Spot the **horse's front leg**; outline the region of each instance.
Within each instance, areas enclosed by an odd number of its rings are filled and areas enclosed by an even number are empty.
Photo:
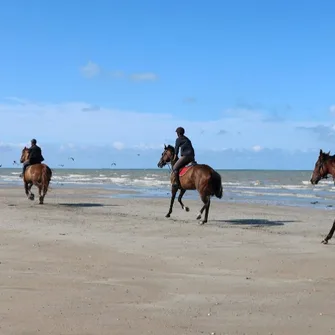
[[[321,243],[326,244],[328,244],[328,240],[330,240],[332,238],[335,231],[335,219],[333,223],[333,224],[327,236],[326,237]]]
[[[186,191],[185,189],[181,189],[178,197],[178,201],[180,204],[183,210],[185,210],[187,212],[189,211],[189,207],[185,206],[182,201],[182,197],[183,197]]]
[[[177,191],[178,191],[178,187],[176,187],[172,186],[172,190],[171,191],[172,193],[170,202],[170,206],[169,211],[166,215],[167,218],[171,216],[169,215],[173,212],[172,211],[173,206]]]

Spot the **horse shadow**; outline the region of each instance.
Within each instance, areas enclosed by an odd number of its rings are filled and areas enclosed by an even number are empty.
[[[228,226],[229,225],[243,226],[256,227],[254,228],[266,227],[283,226],[288,223],[299,222],[295,220],[277,220],[257,219],[234,219],[232,220],[211,220],[214,224],[220,227]]]
[[[62,206],[72,208],[84,208],[101,207],[105,207],[118,206],[120,205],[112,204],[92,203],[85,203],[79,202],[81,203],[58,203],[59,206]]]

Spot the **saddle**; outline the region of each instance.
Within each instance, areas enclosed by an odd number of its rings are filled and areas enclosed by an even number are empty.
[[[181,177],[191,168],[196,165],[197,165],[197,162],[195,161],[193,161],[191,162],[179,170],[179,176]]]

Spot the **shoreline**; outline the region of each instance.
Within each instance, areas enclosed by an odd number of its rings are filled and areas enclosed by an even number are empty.
[[[50,184],[49,190],[70,190],[75,189],[82,190],[86,193],[90,190],[100,193],[97,197],[116,199],[130,199],[134,198],[143,199],[171,199],[171,188],[161,189],[137,187],[115,185],[104,183],[99,184],[93,183],[92,184],[86,183],[62,183],[54,182]],[[320,209],[330,211],[335,210],[335,200],[319,198],[317,197],[308,199],[311,201],[307,201],[304,197],[300,199],[294,198],[291,202],[286,199],[283,202],[279,197],[275,200],[266,197],[248,196],[241,197],[233,196],[223,188],[223,199],[218,199],[212,196],[211,200],[230,204],[253,204],[259,206],[276,206],[286,208],[298,208],[305,209],[309,208]],[[13,189],[23,189],[23,184],[21,180],[16,183],[0,183],[0,188]],[[195,201],[199,200],[199,195],[197,191],[193,190],[188,190],[182,199]],[[38,191],[34,185],[33,189],[36,189],[35,193]]]

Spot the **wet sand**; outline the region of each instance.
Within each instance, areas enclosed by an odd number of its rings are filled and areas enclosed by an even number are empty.
[[[84,335],[155,334],[159,335],[204,334],[279,334],[284,335],[335,334],[335,238],[326,246],[320,243],[329,230],[335,214],[334,210],[324,210],[225,203],[217,200],[213,201],[208,223],[199,227],[195,218],[201,206],[201,201],[185,200],[191,211],[187,213],[176,203],[170,220],[164,217],[168,209],[169,199],[112,199],[105,197],[109,192],[97,189],[53,189],[46,197],[44,206],[26,199],[22,188],[0,188],[0,334],[27,335],[33,334]]]

